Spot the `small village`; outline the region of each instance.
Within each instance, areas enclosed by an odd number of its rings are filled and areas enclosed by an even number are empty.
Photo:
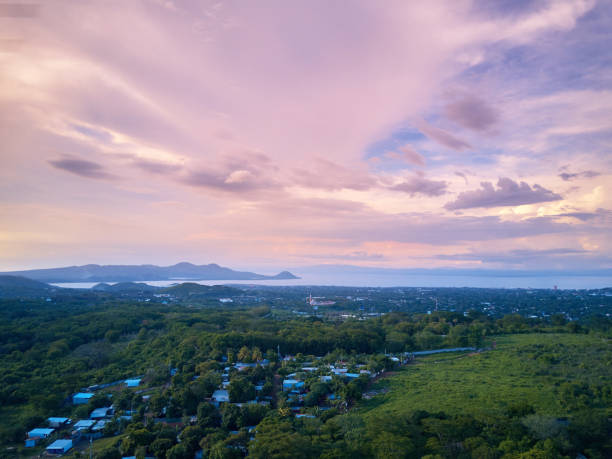
[[[241,410],[257,406],[262,414],[273,408],[298,418],[315,418],[330,410],[346,411],[356,399],[373,397],[377,392],[367,390],[371,381],[382,373],[409,362],[414,356],[410,354],[396,355],[354,356],[331,361],[330,356],[320,357],[296,355],[280,356],[274,361],[261,357],[261,351],[243,348],[238,355],[250,361],[229,362],[232,357],[223,356],[217,364],[218,370],[212,371],[219,377],[219,384],[210,395],[199,403],[200,411],[203,404],[219,411],[227,411],[229,405]],[[61,456],[77,449],[85,451],[98,439],[115,435],[120,428],[137,421],[146,424],[151,422],[165,424],[174,428],[179,442],[181,429],[198,423],[197,414],[182,416],[176,406],[164,406],[157,412],[154,404],[162,392],[184,380],[176,367],[168,370],[168,382],[161,386],[152,386],[144,376],[103,384],[92,385],[73,395],[69,401],[73,412],[83,412],[83,406],[91,410],[86,418],[62,417],[49,417],[46,423],[29,431],[25,440],[25,447],[40,448],[43,456]],[[252,435],[257,425],[233,425],[228,435],[238,435],[242,431]],[[130,398],[129,407],[115,400],[117,394]],[[193,375],[189,384],[196,384],[202,375]],[[209,370],[207,377],[213,376]],[[107,403],[99,403],[106,399]]]
[[[335,360],[332,355],[321,357],[297,355],[278,356],[275,360],[262,357],[259,349],[249,349],[245,347],[237,355],[246,359],[231,363],[232,355],[222,357],[216,366],[218,370],[205,374],[209,378],[215,373],[220,382],[210,395],[199,403],[195,414],[189,415],[189,408],[181,413],[180,407],[168,405],[159,407],[160,392],[184,381],[176,367],[168,370],[169,382],[159,387],[148,385],[146,375],[109,383],[92,385],[73,395],[69,402],[73,408],[85,407],[91,410],[86,418],[49,417],[45,425],[33,429],[27,433],[25,444],[27,448],[44,446],[43,456],[62,456],[74,449],[87,450],[95,440],[116,435],[121,428],[133,422],[160,423],[174,428],[178,442],[182,428],[199,423],[197,412],[205,412],[214,418],[220,419],[230,408],[255,411],[254,419],[260,420],[269,409],[277,409],[283,414],[305,419],[323,416],[326,411],[345,412],[359,399],[370,399],[386,390],[370,390],[371,382],[384,373],[411,362],[415,357],[438,353],[476,351],[474,347],[468,347],[388,354],[351,356]],[[256,425],[236,423],[227,430],[229,435],[239,435],[244,431],[252,441]],[[192,375],[190,384],[197,384],[202,375]],[[123,403],[116,403],[114,394],[122,394]],[[201,452],[195,451],[194,458],[202,457]],[[126,394],[130,400],[129,407],[125,404]],[[101,406],[100,400],[108,401]],[[137,456],[122,456],[128,459]]]

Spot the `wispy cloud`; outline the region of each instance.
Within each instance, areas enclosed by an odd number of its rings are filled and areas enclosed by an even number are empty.
[[[419,121],[417,124],[418,129],[429,138],[442,145],[451,149],[459,151],[470,149],[473,147],[469,143],[457,137],[442,129],[435,127],[424,121]]]

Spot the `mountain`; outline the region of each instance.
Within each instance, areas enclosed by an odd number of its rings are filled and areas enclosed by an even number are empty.
[[[196,265],[186,262],[182,262],[172,266],[163,267],[152,265],[102,265],[92,264],[79,266],[8,272],[2,274],[25,277],[31,279],[44,282],[122,282],[170,280],[275,280],[298,279],[291,272],[284,271],[274,276],[263,275],[250,272],[236,271],[216,264]],[[103,285],[100,289],[105,289]]]
[[[5,275],[0,275],[0,297],[6,298],[9,297],[34,297],[43,296],[53,291],[57,290],[57,288],[44,283],[19,276]]]

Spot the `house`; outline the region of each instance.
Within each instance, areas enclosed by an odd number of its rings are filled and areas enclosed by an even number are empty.
[[[107,416],[108,413],[111,409],[111,407],[101,407],[103,408],[98,408],[92,411],[90,415],[90,419],[101,419]]]
[[[302,381],[297,380],[293,379],[285,379],[283,382],[283,391],[287,391],[296,390],[302,389],[304,386],[304,382]]]
[[[46,449],[46,453],[54,455],[61,455],[65,453],[71,449],[73,445],[72,440],[66,439],[61,439],[55,441],[50,445]]]
[[[127,385],[127,387],[137,387],[140,385],[141,379],[139,378],[135,378],[133,379],[127,379],[124,381]]]
[[[219,403],[224,402],[229,402],[229,392],[226,390],[215,390],[212,396],[212,400],[215,402]]]
[[[47,420],[50,426],[54,428],[58,428],[63,426],[69,423],[70,419],[69,418],[61,417],[49,417]]]
[[[42,439],[46,438],[53,433],[56,429],[37,428],[30,431],[25,441],[25,447],[32,447],[36,446],[37,442]]]
[[[50,428],[36,428],[28,432],[28,438],[31,439],[35,439],[46,438],[52,434],[55,430],[56,429]]]
[[[74,395],[73,396],[73,404],[77,405],[80,404],[87,404],[94,395],[93,393],[78,393]]]
[[[75,429],[79,431],[85,431],[89,429],[95,425],[97,421],[92,419],[88,419],[86,420],[81,420],[77,422],[74,426]]]
[[[329,376],[321,376],[321,379],[320,377],[321,382],[331,382],[333,378],[332,377],[332,376],[327,375]]]
[[[25,441],[25,447],[35,447],[40,438],[36,437],[38,438],[27,438]]]
[[[92,432],[97,432],[102,430],[107,423],[108,422],[104,420],[100,420],[91,428]]]

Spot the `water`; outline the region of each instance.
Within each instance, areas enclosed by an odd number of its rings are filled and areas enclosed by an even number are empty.
[[[328,286],[369,287],[466,287],[489,288],[552,288],[556,286],[560,289],[592,289],[612,287],[612,277],[599,276],[564,276],[550,277],[524,276],[504,277],[465,275],[396,274],[380,274],[376,275],[359,273],[341,274],[314,274],[310,273],[299,279],[279,280],[197,280],[187,279],[183,280],[147,281],[141,282],[155,286],[164,287],[183,282],[193,282],[204,285],[250,285],[283,286],[317,285]],[[51,284],[59,287],[74,288],[90,288],[99,282],[76,282],[74,283],[57,283]]]

